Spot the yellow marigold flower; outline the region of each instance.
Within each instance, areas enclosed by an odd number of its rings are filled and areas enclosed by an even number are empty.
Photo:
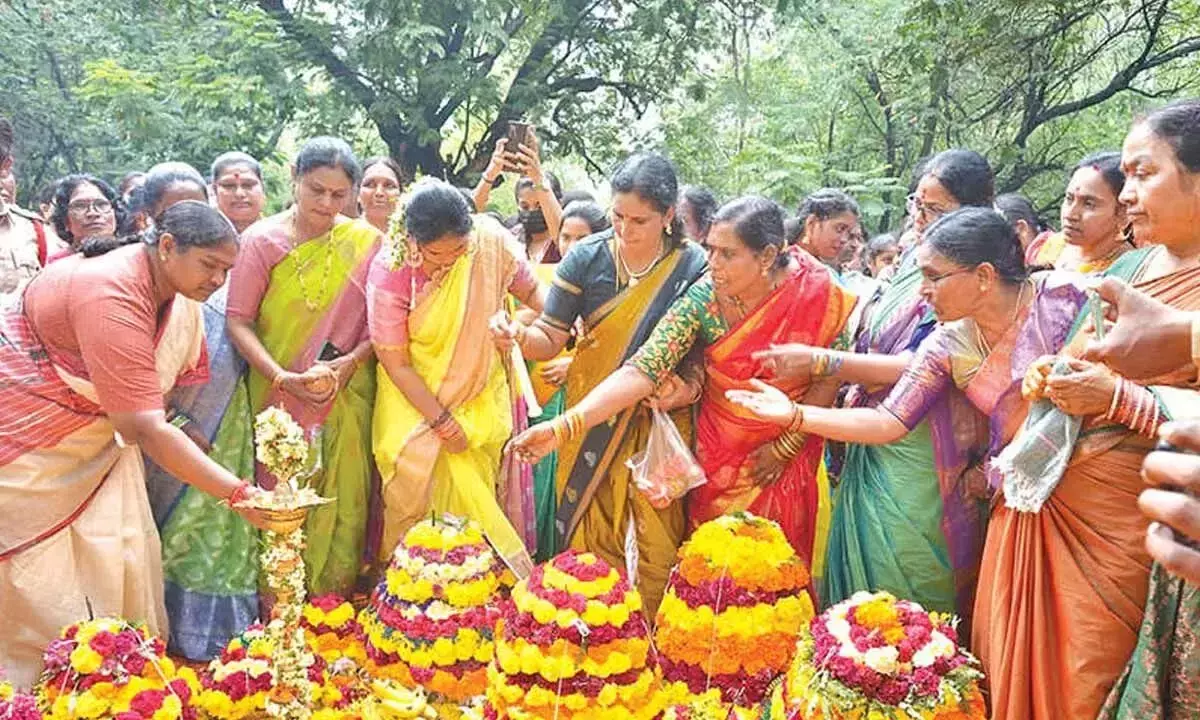
[[[616,703],[619,698],[619,690],[617,686],[611,683],[606,683],[596,698],[597,703],[602,706],[610,706]]]
[[[90,674],[98,671],[103,661],[103,657],[93,650],[86,644],[81,643],[71,653],[70,658],[71,666],[78,672],[84,674]]]
[[[76,717],[86,720],[92,720],[101,716],[108,710],[110,704],[107,700],[98,697],[91,692],[87,691],[77,696],[74,712]]]
[[[587,707],[588,701],[587,697],[579,693],[571,693],[563,698],[563,703],[568,710],[575,712],[582,710]]]
[[[352,605],[348,603],[344,603],[325,615],[325,622],[332,627],[338,628],[350,621],[354,619],[354,609]]]

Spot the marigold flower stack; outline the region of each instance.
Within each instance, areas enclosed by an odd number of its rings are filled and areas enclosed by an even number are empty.
[[[413,527],[397,547],[387,572],[360,617],[366,644],[366,668],[371,675],[394,680],[409,688],[423,687],[439,702],[459,704],[485,693],[487,678],[486,666],[493,658],[493,629],[499,617],[500,570],[498,560],[478,524],[447,516],[422,522]]]
[[[679,551],[679,563],[673,572],[658,614],[654,637],[662,676],[676,715],[686,717],[699,713],[705,702],[716,698],[737,717],[756,717],[772,682],[786,671],[800,634],[815,612],[806,588],[811,580],[805,563],[799,558],[776,523],[744,512],[720,517],[700,526]]]
[[[44,656],[45,668],[38,687],[38,701],[46,720],[112,718],[119,720],[192,720],[197,716],[192,699],[198,684],[195,675],[187,668],[178,671],[165,653],[165,644],[142,628],[112,617],[71,624],[48,647]]]
[[[653,720],[663,711],[663,700],[655,671],[647,621],[642,613],[642,599],[621,573],[593,554],[569,551],[538,567],[514,588],[496,630],[496,656],[488,671],[488,703],[482,716],[490,720]]]
[[[928,612],[917,603],[897,599],[890,594],[861,592],[832,607],[811,622],[811,633],[799,642],[797,655],[786,677],[773,694],[768,718],[779,720],[985,720],[987,711],[978,684],[983,676],[974,657],[958,646],[954,619],[946,614]]]
[[[0,667],[0,720],[42,720],[42,715],[38,707],[36,698],[30,694],[19,692],[5,678],[5,674],[2,667]]]
[[[219,657],[215,658],[201,674],[200,679],[202,689],[199,695],[199,706],[211,720],[241,720],[261,717],[268,712],[269,701],[278,688],[279,674],[276,664],[278,649],[277,638],[257,623],[231,640]],[[304,666],[308,687],[304,690],[311,704],[326,705],[324,661],[308,655],[312,664]],[[336,695],[336,688],[329,688],[328,693]]]

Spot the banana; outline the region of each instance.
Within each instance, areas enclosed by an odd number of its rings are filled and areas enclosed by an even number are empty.
[[[404,688],[394,683],[382,680],[375,680],[372,684],[373,693],[379,700],[379,705],[386,717],[396,720],[407,720],[411,718],[437,718],[436,713],[428,703],[424,690],[419,688],[415,690]]]

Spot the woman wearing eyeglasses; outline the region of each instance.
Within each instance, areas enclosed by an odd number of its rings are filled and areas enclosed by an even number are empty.
[[[68,245],[69,249],[50,260],[76,252],[85,238],[96,236],[110,236],[116,234],[118,228],[124,230],[126,225],[126,209],[115,189],[98,177],[84,174],[68,175],[59,181],[55,192],[53,222],[59,238]]]
[[[835,603],[860,590],[886,590],[921,603],[928,608],[970,616],[985,523],[984,484],[978,471],[965,472],[983,451],[987,436],[983,417],[953,388],[937,396],[918,424],[884,444],[848,443],[837,489],[825,563],[825,575],[820,595],[823,602]],[[855,353],[792,345],[779,347],[760,353],[784,381],[825,375],[854,385],[845,403],[852,408],[877,407],[901,376],[918,345],[938,324],[932,308],[921,293],[922,272],[918,260],[921,241],[900,260],[895,276],[863,314]],[[914,231],[920,236],[944,214],[965,206],[992,207],[994,179],[986,159],[970,150],[947,150],[927,161],[909,205]]]

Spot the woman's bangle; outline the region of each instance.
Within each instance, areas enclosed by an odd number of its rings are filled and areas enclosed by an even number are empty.
[[[248,482],[242,481],[230,492],[223,502],[231,508],[235,508],[249,498],[251,486]]]
[[[801,433],[804,422],[804,412],[802,406],[796,403],[792,403],[792,416],[786,431],[788,433],[797,434]]]

